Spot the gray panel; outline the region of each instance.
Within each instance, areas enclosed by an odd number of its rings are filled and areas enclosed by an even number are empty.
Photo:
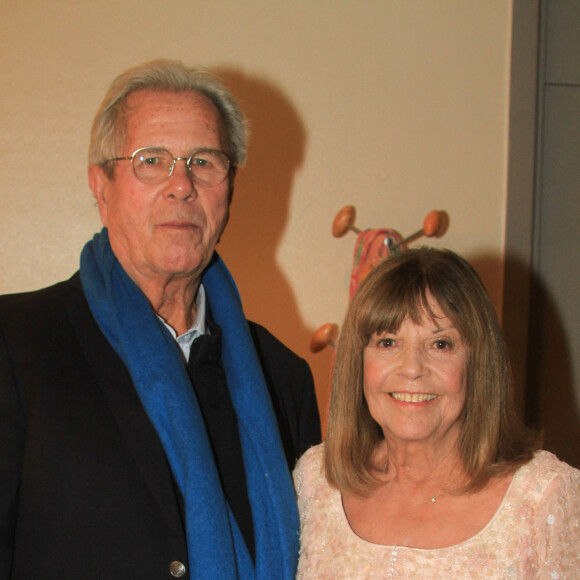
[[[580,0],[546,0],[547,40],[546,82],[557,84],[573,84],[580,85]]]
[[[531,341],[541,347],[541,353],[540,384],[540,424],[546,429],[546,447],[556,451],[561,458],[576,465],[580,465],[580,358],[580,309],[578,305],[580,292],[580,87],[562,86],[549,86],[545,92],[542,178],[539,230],[540,237],[538,271],[542,299],[535,306],[540,308],[540,324],[534,327],[539,336],[532,336]]]

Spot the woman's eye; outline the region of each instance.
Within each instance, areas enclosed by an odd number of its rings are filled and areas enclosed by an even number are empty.
[[[388,338],[384,338],[380,340],[379,339],[378,345],[385,348],[389,348],[393,346],[394,346],[395,342],[394,339]]]
[[[434,344],[435,348],[438,350],[446,350],[452,348],[452,344],[448,341],[444,340],[437,340]]]

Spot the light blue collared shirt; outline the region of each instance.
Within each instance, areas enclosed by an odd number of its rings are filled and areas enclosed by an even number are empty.
[[[200,283],[196,298],[196,316],[194,321],[192,327],[183,334],[178,337],[175,330],[160,317],[159,318],[163,323],[177,343],[183,354],[186,363],[189,358],[192,344],[195,339],[202,335],[209,334],[206,325],[206,294],[203,285]]]

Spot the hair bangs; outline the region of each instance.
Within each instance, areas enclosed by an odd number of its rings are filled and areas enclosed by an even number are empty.
[[[368,285],[361,286],[360,294],[354,297],[360,303],[355,306],[357,311],[354,319],[357,333],[363,345],[367,344],[373,334],[396,332],[406,318],[410,318],[414,323],[419,324],[426,315],[435,320],[435,314],[429,301],[430,289],[425,275],[421,272],[416,272],[410,278],[408,275],[394,276],[388,271],[368,280]]]

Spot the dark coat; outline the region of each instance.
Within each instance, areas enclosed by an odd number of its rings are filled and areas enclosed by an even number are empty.
[[[169,565],[174,561],[188,562],[181,500],[160,441],[141,404],[126,367],[100,331],[89,308],[77,273],[69,280],[40,291],[0,297],[0,579],[170,579]],[[310,446],[320,441],[320,429],[311,372],[308,365],[259,325],[249,324],[272,398],[290,470],[298,457]]]

